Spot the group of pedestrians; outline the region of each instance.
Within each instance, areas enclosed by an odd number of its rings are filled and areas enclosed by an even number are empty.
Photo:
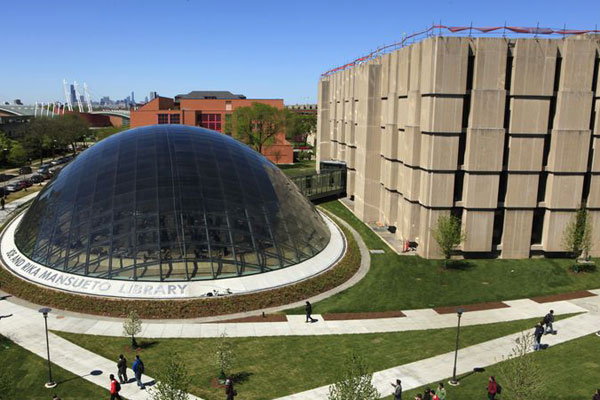
[[[550,310],[540,322],[535,325],[533,350],[535,351],[543,349],[545,347],[541,343],[542,336],[546,334],[556,334],[556,332],[553,328],[554,318],[554,311]]]
[[[438,385],[437,389],[426,388],[423,394],[418,393],[415,397],[415,400],[446,400],[446,391],[444,387],[444,384],[440,382]],[[401,380],[397,378],[396,382],[391,384],[394,388],[394,400],[402,400],[402,389]]]
[[[117,362],[118,382],[113,373],[109,375],[111,400],[120,400],[122,399],[119,393],[121,389],[121,385],[129,382],[127,375],[127,360],[122,353],[120,354]],[[144,364],[138,355],[136,355],[132,367],[137,384],[141,391],[146,388],[142,381],[142,375],[144,372]]]

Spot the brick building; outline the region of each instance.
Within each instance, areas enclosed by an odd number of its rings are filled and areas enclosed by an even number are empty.
[[[466,255],[496,254],[504,258],[525,258],[532,255],[566,251],[562,241],[565,228],[580,205],[586,206],[592,226],[593,255],[600,256],[600,153],[596,151],[600,145],[600,37],[582,34],[564,39],[433,37],[321,79],[318,96],[317,161],[330,159],[346,161],[348,169],[348,195],[354,198],[354,213],[365,222],[394,226],[397,239],[417,241],[420,256],[435,258],[442,256],[430,232],[440,215],[451,213],[460,218],[467,237],[460,250]]]
[[[228,119],[236,108],[249,106],[253,103],[263,103],[281,109],[285,107],[282,99],[248,99],[242,95],[233,94],[227,91],[193,91],[187,94],[175,96],[175,98],[157,97],[140,108],[131,111],[130,125],[132,128],[142,126],[157,124],[180,124],[203,127],[223,133]],[[265,156],[275,163],[284,164],[293,162],[293,150],[291,145],[286,141],[284,131],[276,136],[275,143],[262,150]]]

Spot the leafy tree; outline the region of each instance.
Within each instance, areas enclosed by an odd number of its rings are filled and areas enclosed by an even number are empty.
[[[309,133],[316,131],[317,121],[316,115],[312,114],[301,114],[295,113],[287,109],[284,111],[285,121],[286,139],[290,140],[294,140],[299,137],[302,143],[306,145],[306,139]]]
[[[359,355],[355,354],[351,354],[345,363],[345,367],[341,371],[338,382],[330,386],[328,400],[354,400],[358,399],[365,400],[374,400],[379,399],[381,395],[372,383],[372,378],[373,374],[369,372],[365,360]]]
[[[461,220],[451,215],[443,215],[438,218],[437,225],[432,230],[432,236],[440,248],[444,256],[444,266],[445,268],[454,250],[460,243],[466,239],[466,234],[461,231]]]
[[[28,158],[27,153],[24,147],[18,142],[14,141],[11,145],[8,155],[8,163],[12,165],[21,165],[25,164]]]
[[[55,136],[54,130],[56,129],[56,125],[51,122],[50,118],[44,117],[35,118],[23,127],[23,145],[28,154],[33,158],[38,156],[40,159],[40,163],[43,163],[44,151],[47,150],[52,143],[51,137]]]
[[[592,227],[589,221],[587,211],[582,204],[566,227],[563,236],[563,244],[575,259],[581,256],[585,259],[592,246],[592,238],[591,240]]]
[[[506,400],[532,400],[544,398],[543,394],[547,384],[547,379],[545,373],[545,366],[541,364],[533,354],[528,354],[533,347],[534,339],[532,333],[523,333],[515,340],[516,344],[509,355],[504,362],[499,364],[500,375],[498,380],[502,387],[502,398]]]
[[[191,384],[191,378],[185,367],[184,363],[178,355],[173,355],[161,369],[159,369],[156,375],[156,382],[151,391],[151,400],[189,400],[189,394],[188,394]]]
[[[84,137],[89,134],[89,124],[84,118],[77,114],[68,114],[55,119],[58,126],[58,134],[56,140],[62,147],[71,146],[74,155],[75,153],[76,143],[83,140]]]
[[[138,313],[134,309],[128,315],[123,324],[123,333],[128,336],[131,336],[131,347],[136,348],[137,344],[135,336],[141,332],[142,328],[142,322],[139,317]]]
[[[231,342],[228,337],[224,331],[220,336],[216,349],[215,356],[215,364],[219,369],[219,380],[224,383],[228,373],[232,367],[234,360],[234,354]]]
[[[230,127],[226,126],[225,132],[231,132],[235,138],[242,141],[260,153],[262,153],[263,148],[275,142],[276,135],[283,130],[285,118],[283,112],[275,107],[269,105],[258,103],[254,103],[248,107],[239,107],[232,113],[231,118]]]

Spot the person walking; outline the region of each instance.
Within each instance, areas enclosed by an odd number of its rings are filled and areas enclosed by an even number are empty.
[[[600,389],[596,389],[598,390],[594,393],[592,400],[600,400]]]
[[[554,316],[554,311],[550,309],[549,313],[545,316],[543,321],[545,325],[545,330],[544,334],[553,334],[554,332],[553,328]]]
[[[233,381],[231,377],[228,377],[226,381],[225,388],[226,400],[234,400],[234,398],[237,394],[237,392],[234,387]]]
[[[121,396],[119,394],[121,387],[119,383],[115,378],[113,374],[110,374],[109,378],[111,383],[110,389],[110,393],[111,395],[110,400],[122,400]]]
[[[140,355],[136,355],[132,367],[138,387],[142,390],[145,388],[143,383],[142,382],[142,375],[144,371],[144,365],[142,361],[139,356]]]
[[[5,197],[3,196],[0,201],[1,209],[4,210],[5,210]]]
[[[488,382],[488,389],[487,387],[488,395],[488,399],[491,400],[495,400],[497,392],[498,392],[498,386],[497,384],[494,376],[490,376]]]
[[[395,388],[394,391],[394,400],[402,400],[402,388],[401,381],[400,379],[396,379],[396,383],[394,384],[395,383],[390,384]]]
[[[432,395],[431,399],[434,400],[440,400],[440,399],[435,390],[432,390],[431,393],[431,397]]]
[[[310,302],[308,301],[306,301],[305,312],[306,310],[306,323],[310,322],[312,323],[317,321],[316,319],[312,318],[311,313],[312,315],[312,306]]]
[[[59,398],[58,395],[54,394],[52,398],[52,400],[61,400],[60,396]]]
[[[542,349],[541,340],[542,337],[544,333],[544,329],[541,322],[536,324],[534,334],[534,351],[540,350]]]
[[[120,354],[118,360],[117,365],[118,371],[118,375],[120,383],[123,384],[128,382],[127,373],[127,361],[123,354]]]
[[[437,396],[438,394],[439,400],[446,400],[446,391],[442,382],[441,381],[438,385],[438,387],[436,392]]]

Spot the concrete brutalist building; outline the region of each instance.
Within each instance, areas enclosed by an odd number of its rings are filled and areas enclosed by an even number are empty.
[[[451,213],[460,218],[467,237],[460,250],[466,255],[480,256],[495,253],[504,258],[526,258],[532,255],[563,251],[563,230],[581,204],[587,206],[593,229],[593,255],[600,256],[600,155],[593,150],[600,148],[600,84],[598,79],[600,36],[582,35],[564,39],[432,37],[359,65],[321,78],[318,97],[318,160],[345,160],[348,170],[348,196],[353,196],[355,214],[366,223],[380,223],[396,227],[395,235],[398,239],[418,242],[418,254],[430,258],[442,257],[430,232],[440,215]]]

